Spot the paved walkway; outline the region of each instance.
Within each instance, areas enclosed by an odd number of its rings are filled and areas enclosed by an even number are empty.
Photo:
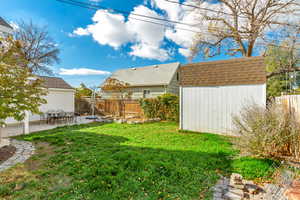
[[[93,122],[93,120],[86,119],[87,116],[80,116],[82,117],[77,117],[77,118],[76,122],[63,123],[55,124],[47,124],[44,122],[40,123],[38,122],[30,123],[30,127],[29,129],[30,133],[39,131],[52,129],[61,126],[71,125],[80,124],[85,124]],[[21,122],[20,124],[12,125],[8,125],[8,126],[4,128],[0,128],[0,136],[3,138],[15,136],[20,135],[22,135],[24,132],[23,124]]]
[[[11,139],[10,144],[16,147],[16,151],[14,155],[4,162],[5,163],[0,164],[0,172],[5,170],[19,163],[24,163],[30,156],[34,154],[35,150],[35,149],[34,145],[30,142],[24,141],[12,140]]]

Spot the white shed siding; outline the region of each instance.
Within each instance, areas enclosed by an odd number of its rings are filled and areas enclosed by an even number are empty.
[[[47,103],[40,106],[40,111],[42,112],[46,112],[49,110],[62,110],[66,112],[74,112],[75,107],[74,94],[74,90],[68,89],[48,89],[48,94],[44,97],[47,101]],[[30,121],[35,121],[40,120],[40,116],[36,114],[30,114]],[[15,123],[19,123],[18,122],[12,118],[9,118],[5,120],[7,124]]]
[[[248,104],[254,103],[266,106],[266,86],[264,83],[259,85],[240,85],[228,86],[206,87],[198,86],[200,87],[181,87],[181,96],[180,101],[181,108],[180,125],[181,129],[202,132],[206,132],[226,134],[232,134],[233,127],[232,116],[240,113],[241,109]]]

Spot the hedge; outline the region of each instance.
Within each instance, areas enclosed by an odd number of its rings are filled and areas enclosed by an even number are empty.
[[[144,98],[139,101],[142,108],[146,117],[149,118],[159,118],[162,120],[175,121],[179,121],[179,99],[177,95],[171,94],[168,93],[157,97],[155,98]]]

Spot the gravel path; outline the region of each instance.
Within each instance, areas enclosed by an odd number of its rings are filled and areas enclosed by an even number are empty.
[[[13,140],[15,139],[11,140],[11,145],[12,145],[16,147],[16,151],[14,155],[0,165],[0,172],[5,170],[17,164],[18,163],[24,163],[30,156],[34,154],[35,150],[35,149],[34,145],[30,142],[25,141]]]

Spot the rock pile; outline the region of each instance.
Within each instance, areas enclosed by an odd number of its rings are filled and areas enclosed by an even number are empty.
[[[243,180],[243,178],[240,174],[233,173],[230,178],[230,179],[224,177],[220,179],[214,189],[214,195],[213,199],[216,200],[242,200],[246,199],[251,200],[258,200],[263,199],[264,191],[263,189],[255,184],[251,181]]]

